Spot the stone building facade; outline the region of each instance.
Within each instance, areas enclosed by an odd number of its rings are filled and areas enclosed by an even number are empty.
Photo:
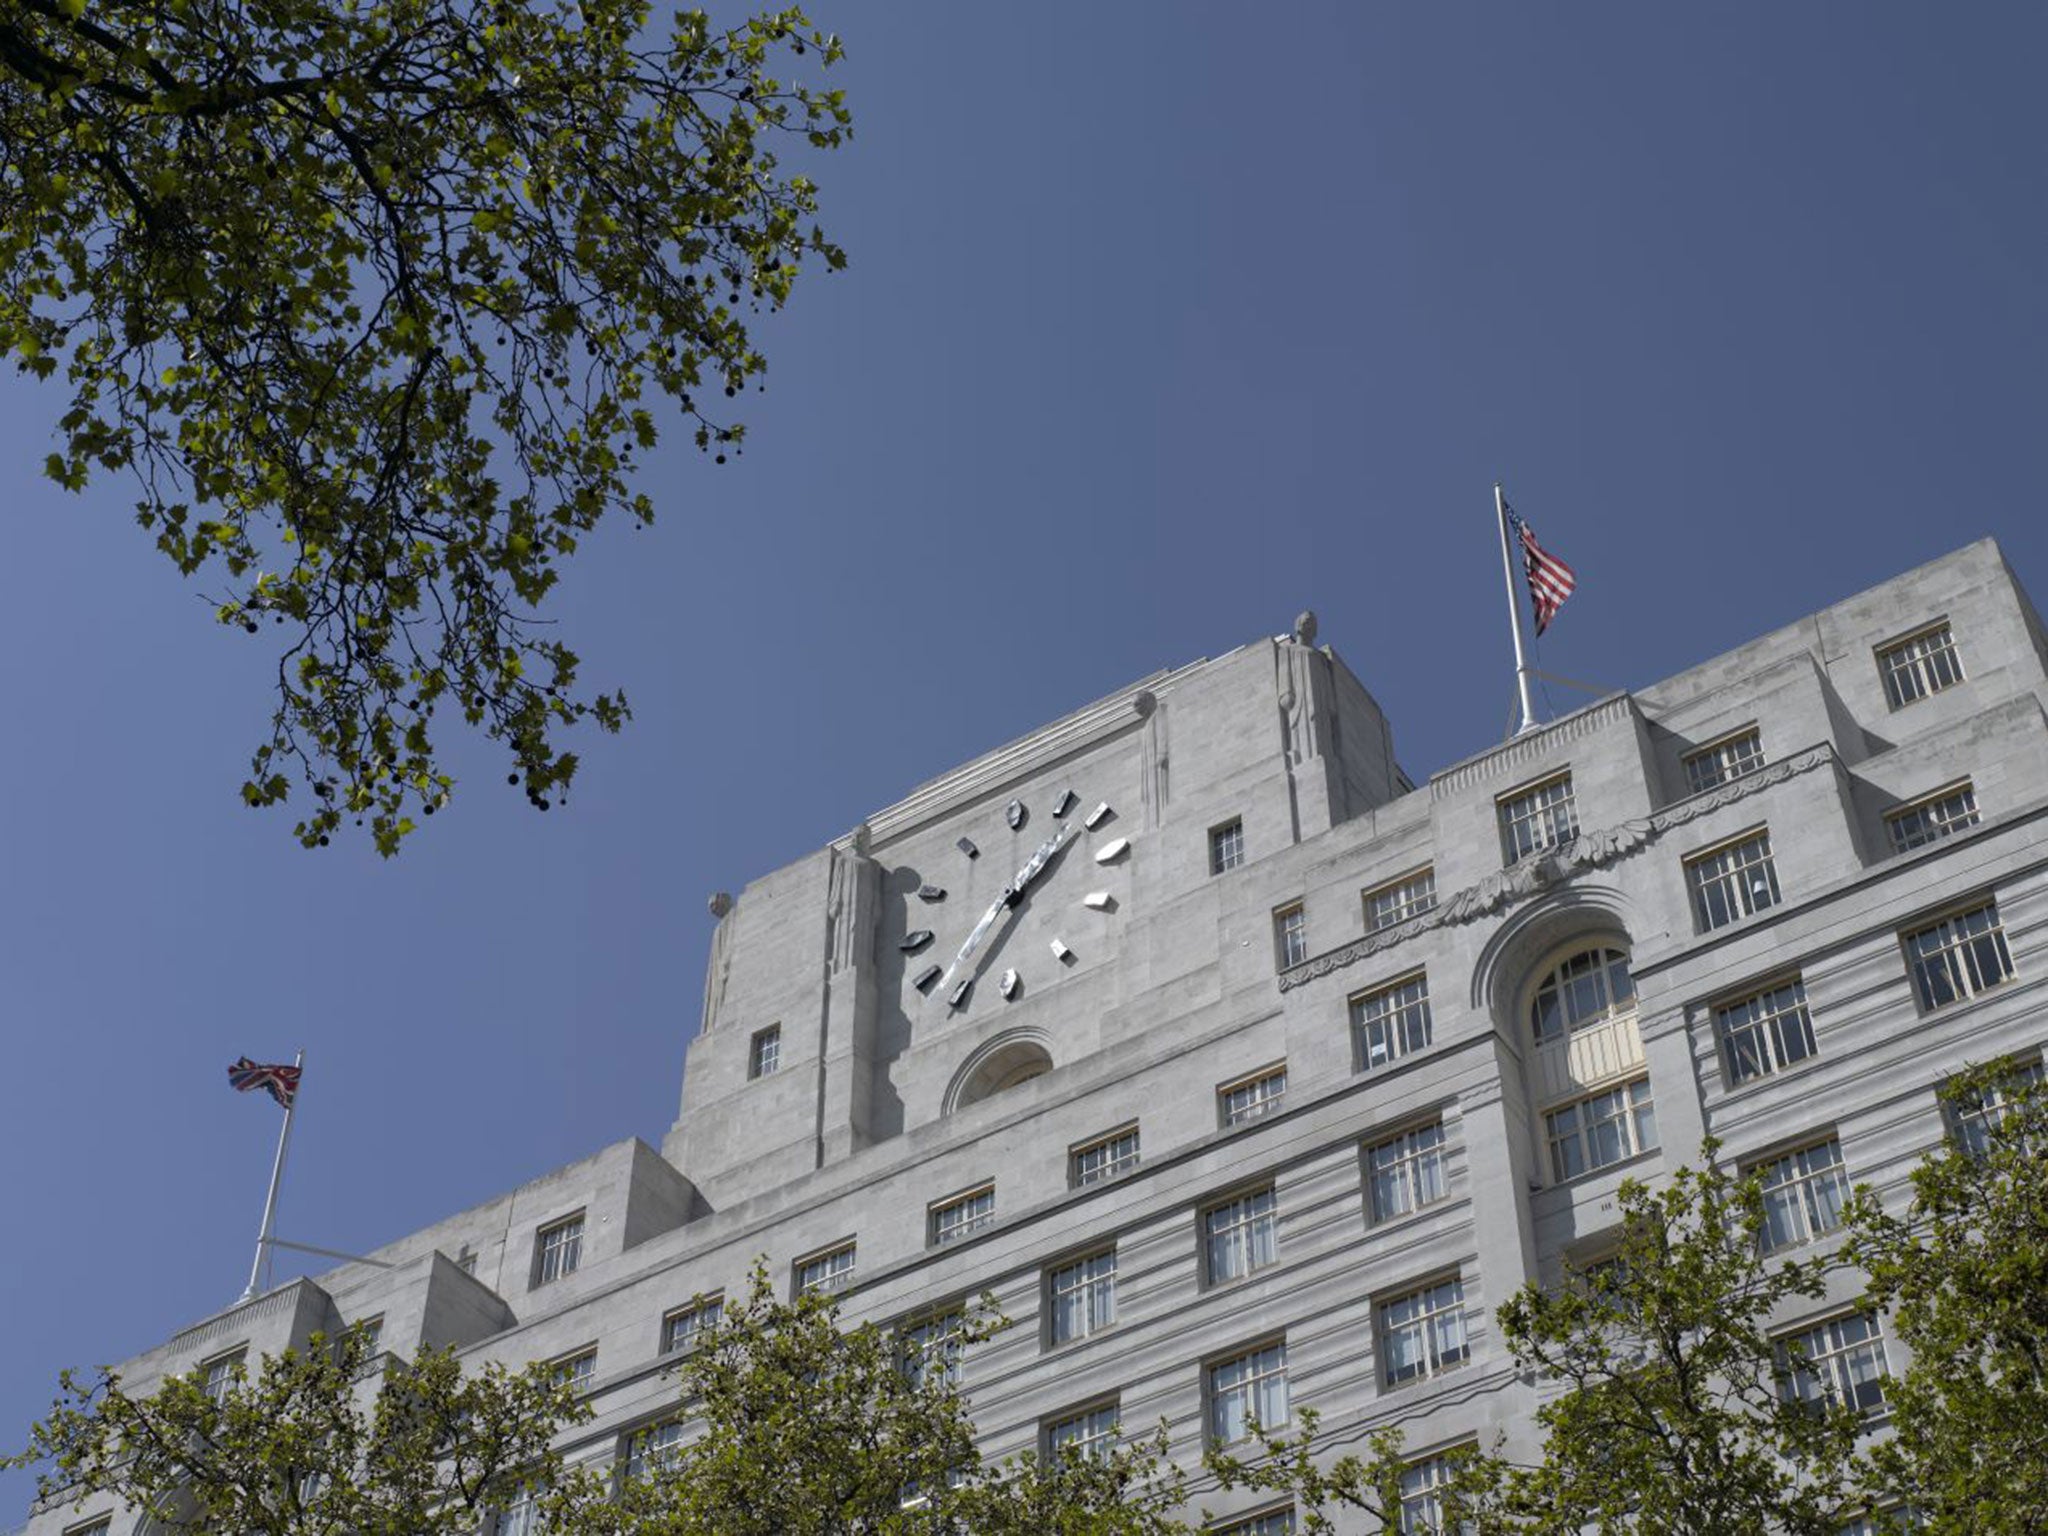
[[[572,1452],[611,1461],[674,1406],[673,1362],[689,1344],[693,1299],[738,1288],[761,1256],[784,1287],[833,1286],[854,1319],[915,1320],[987,1290],[1017,1325],[966,1354],[961,1376],[990,1455],[1164,1420],[1177,1458],[1194,1463],[1203,1438],[1314,1405],[1334,1450],[1389,1422],[1405,1427],[1423,1500],[1434,1452],[1498,1435],[1526,1454],[1533,1388],[1510,1371],[1491,1313],[1518,1286],[1594,1260],[1614,1237],[1615,1189],[1720,1138],[1726,1159],[1771,1170],[1774,1242],[1823,1248],[1848,1182],[1890,1190],[1947,1133],[1935,1090],[1966,1062],[2041,1053],[2048,964],[2048,637],[1996,546],[1984,540],[1640,692],[1609,697],[1414,784],[1396,764],[1388,721],[1312,624],[1143,681],[933,780],[831,846],[713,902],[717,928],[678,1118],[660,1150],[631,1139],[381,1249],[208,1319],[124,1367],[133,1386],[375,1316],[387,1350],[453,1343],[477,1359],[574,1361],[596,1412]],[[1787,1328],[1822,1328],[1831,1378],[1846,1389],[1899,1358],[1897,1343],[1860,1329],[1849,1278]],[[1202,1490],[1223,1528],[1287,1529],[1283,1510]],[[92,1509],[38,1511],[33,1533],[92,1529]]]

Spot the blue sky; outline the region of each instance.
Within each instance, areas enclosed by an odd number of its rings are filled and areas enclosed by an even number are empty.
[[[589,541],[556,607],[593,683],[624,685],[639,717],[623,739],[591,743],[572,804],[534,815],[489,752],[461,748],[462,792],[395,863],[350,846],[309,855],[234,793],[267,716],[266,655],[224,629],[131,524],[119,483],[68,497],[38,477],[59,396],[0,379],[7,557],[0,565],[0,690],[12,722],[0,765],[0,1158],[16,1195],[0,1280],[0,1447],[14,1448],[63,1367],[117,1359],[232,1301],[244,1280],[277,1121],[269,1101],[230,1094],[224,1064],[308,1050],[308,1080],[279,1222],[282,1236],[359,1252],[619,1138],[666,1131],[701,994],[707,898],[804,854],[934,774],[1149,671],[1285,630],[1303,606],[1391,714],[1401,761],[1417,778],[1501,738],[1513,698],[1490,495],[1494,479],[1581,577],[1540,658],[1553,673],[1637,687],[1986,532],[2048,598],[2048,533],[2035,476],[2048,352],[2048,199],[2038,87],[2048,16],[2038,5],[1059,5],[821,4],[817,19],[845,34],[857,139],[818,173],[850,271],[812,284],[764,335],[773,368],[737,465],[667,452],[647,472],[662,523]],[[0,1482],[0,1522],[26,1503],[20,1475]]]

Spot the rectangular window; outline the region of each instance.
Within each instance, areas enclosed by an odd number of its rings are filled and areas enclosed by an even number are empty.
[[[1453,1451],[1411,1462],[1401,1469],[1399,1480],[1399,1536],[1450,1536],[1457,1528],[1448,1523],[1446,1504],[1447,1491],[1455,1478],[1457,1452]]]
[[[1713,1014],[1728,1086],[1732,1088],[1758,1077],[1770,1075],[1811,1057],[1816,1051],[1802,980],[1796,977],[1757,993],[1714,1008]]]
[[[935,1203],[929,1208],[929,1234],[931,1245],[938,1246],[954,1241],[991,1224],[995,1216],[995,1185],[988,1184]]]
[[[1705,745],[1686,755],[1683,760],[1689,793],[1698,794],[1739,778],[1764,766],[1759,733],[1754,726]]]
[[[1070,1184],[1078,1188],[1111,1179],[1137,1169],[1140,1161],[1140,1139],[1138,1127],[1134,1125],[1084,1143],[1070,1151]]]
[[[1276,911],[1273,917],[1277,966],[1283,970],[1302,964],[1308,957],[1308,939],[1304,905],[1295,903]]]
[[[1222,1125],[1227,1127],[1252,1121],[1277,1109],[1284,1099],[1287,1083],[1286,1068],[1280,1066],[1218,1089],[1219,1112]]]
[[[2025,1064],[2015,1064],[2002,1080],[1951,1102],[1947,1106],[1950,1134],[1958,1148],[1968,1155],[1983,1156],[1991,1150],[1994,1130],[2011,1112],[2015,1095],[2030,1087],[2038,1090],[2044,1081],[2043,1062],[2036,1060]]]
[[[1264,1511],[1215,1529],[1214,1536],[1294,1536],[1296,1529],[1294,1509],[1290,1506]]]
[[[1965,782],[1914,801],[1886,814],[1885,823],[1893,851],[1901,853],[1939,841],[1978,823],[1979,813],[1973,785]]]
[[[1045,1429],[1045,1453],[1048,1461],[1056,1465],[1063,1457],[1102,1459],[1109,1456],[1115,1447],[1120,1410],[1118,1401],[1112,1400],[1049,1422]]]
[[[639,1430],[628,1436],[622,1463],[622,1477],[629,1482],[649,1477],[673,1466],[679,1458],[683,1444],[684,1424],[677,1419]]]
[[[542,1487],[522,1486],[505,1509],[499,1514],[494,1529],[494,1536],[543,1536],[542,1509],[541,1502],[547,1490]]]
[[[1687,858],[1685,864],[1700,932],[1708,932],[1774,906],[1781,900],[1767,829],[1758,829],[1730,842]]]
[[[1206,1284],[1214,1285],[1241,1279],[1277,1260],[1276,1196],[1273,1188],[1251,1192],[1203,1210],[1201,1219]]]
[[[1837,1137],[1789,1152],[1750,1170],[1760,1176],[1763,1191],[1764,1223],[1759,1235],[1760,1246],[1766,1254],[1803,1243],[1838,1229],[1842,1223],[1842,1211],[1851,1191]]]
[[[1445,1136],[1440,1121],[1403,1132],[1370,1146],[1365,1153],[1369,1196],[1369,1218],[1375,1225],[1411,1213],[1446,1197]]]
[[[1572,841],[1578,835],[1571,778],[1568,772],[1501,798],[1497,803],[1504,862],[1511,865],[1526,857]]]
[[[960,1383],[960,1364],[964,1341],[962,1337],[963,1315],[958,1310],[930,1316],[903,1327],[899,1334],[904,1375],[914,1388],[929,1383],[957,1388]]]
[[[1048,1270],[1046,1282],[1047,1292],[1048,1343],[1059,1345],[1094,1334],[1113,1325],[1116,1319],[1116,1250],[1111,1248]]]
[[[572,1216],[549,1224],[539,1229],[536,1235],[533,1286],[543,1285],[567,1276],[579,1268],[581,1243],[584,1229],[584,1214],[579,1212]]]
[[[1378,1309],[1383,1385],[1390,1386],[1438,1375],[1467,1361],[1470,1353],[1463,1310],[1461,1278],[1453,1277],[1381,1303]]]
[[[697,1298],[685,1306],[671,1310],[663,1316],[661,1327],[661,1353],[666,1354],[694,1347],[710,1330],[715,1329],[722,1317],[722,1296],[718,1294]]]
[[[1426,976],[1420,973],[1388,984],[1352,999],[1351,1008],[1359,1070],[1371,1070],[1427,1048],[1431,1038],[1431,1017]]]
[[[1433,866],[1425,867],[1364,892],[1365,927],[1368,933],[1380,931],[1432,910],[1438,904]]]
[[[1928,1011],[1968,998],[2008,979],[2014,974],[2010,955],[1994,901],[1988,901],[1975,909],[1951,915],[1901,937],[1921,1008]]]
[[[850,1241],[797,1261],[794,1267],[795,1289],[799,1296],[813,1291],[832,1292],[842,1290],[851,1285],[855,1276],[856,1246],[854,1242]]]
[[[1217,875],[1239,867],[1245,862],[1245,847],[1242,823],[1239,818],[1211,830],[1209,836],[1211,874]]]
[[[771,1074],[778,1070],[780,1053],[780,1025],[775,1024],[756,1032],[751,1038],[749,1056],[748,1075],[750,1079],[757,1079]]]
[[[1826,1322],[1785,1338],[1778,1346],[1787,1399],[1814,1404],[1846,1405],[1866,1417],[1876,1417],[1885,1410],[1883,1383],[1888,1373],[1880,1330],[1874,1315],[1859,1313]]]
[[[551,1383],[566,1386],[575,1391],[587,1391],[594,1380],[598,1349],[592,1345],[571,1354],[560,1358],[551,1363],[549,1373]]]
[[[1944,621],[1877,649],[1877,656],[1889,704],[1896,709],[1965,680],[1949,624]]]
[[[217,1405],[223,1402],[234,1387],[237,1373],[242,1369],[246,1355],[246,1347],[238,1347],[203,1362],[200,1367],[202,1394]]]
[[[1208,1373],[1210,1436],[1215,1443],[1226,1446],[1248,1439],[1253,1421],[1267,1431],[1287,1426],[1290,1418],[1285,1365],[1285,1341],[1278,1341],[1210,1366]]]
[[[1560,1183],[1626,1160],[1659,1145],[1650,1084],[1647,1077],[1598,1093],[1545,1114],[1554,1182]]]
[[[111,1516],[103,1516],[65,1529],[61,1536],[110,1536],[112,1521]]]

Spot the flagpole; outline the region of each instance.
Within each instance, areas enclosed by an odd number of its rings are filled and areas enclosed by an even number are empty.
[[[1532,704],[1528,667],[1520,615],[1519,602],[1514,583],[1506,509],[1501,485],[1496,483],[1495,490],[1497,518],[1515,655],[1520,715],[1520,723],[1512,734],[1519,735],[1536,728]]]
[[[285,1111],[265,1204],[261,1227],[248,1283],[238,1302],[247,1302],[255,1297],[271,1242],[272,1228],[299,1090],[295,1087]],[[303,1049],[295,1054],[294,1067],[302,1070],[299,1083],[302,1083]]]

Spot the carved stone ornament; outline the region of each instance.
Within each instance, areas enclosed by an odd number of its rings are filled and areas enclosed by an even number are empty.
[[[1584,832],[1569,843],[1530,858],[1448,896],[1431,910],[1311,959],[1281,974],[1277,985],[1285,993],[1434,929],[1478,920],[1524,902],[1580,872],[1608,865],[1629,857],[1670,831],[1792,778],[1829,764],[1836,757],[1832,746],[1824,742],[1774,762],[1757,771],[1652,813],[1608,828]]]
[[[1313,610],[1304,610],[1296,618],[1293,628],[1293,637],[1296,642],[1305,646],[1314,646],[1317,637],[1318,627],[1317,618]]]
[[[870,856],[872,833],[868,823],[864,820],[854,828],[850,835],[851,851],[857,856],[865,858]]]
[[[1157,707],[1157,697],[1149,690],[1139,690],[1131,700],[1134,712],[1142,719],[1149,718]]]
[[[722,891],[716,891],[710,897],[707,904],[710,914],[716,919],[723,919],[734,907],[734,899],[730,893]]]

